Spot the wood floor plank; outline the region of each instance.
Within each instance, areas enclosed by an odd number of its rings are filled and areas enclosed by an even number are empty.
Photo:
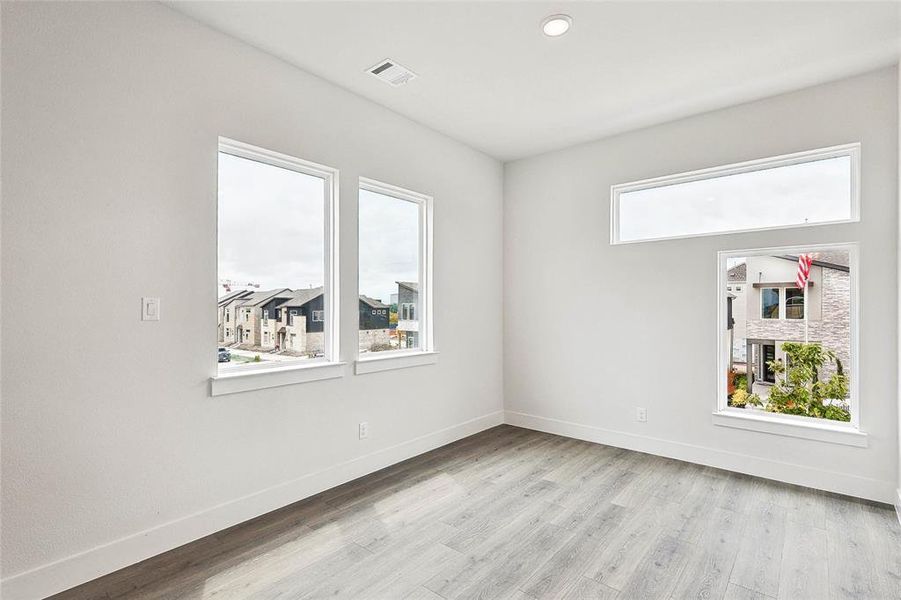
[[[585,525],[575,530],[569,540],[536,570],[531,575],[521,589],[534,598],[542,598],[563,596],[571,585],[572,581],[581,579],[581,575],[603,550],[610,533],[620,525],[627,509],[623,507],[607,502],[599,508],[598,512],[590,517]]]
[[[768,504],[749,514],[742,542],[729,580],[739,586],[773,597],[778,594],[782,563],[785,532],[785,517],[776,504]]]
[[[563,589],[559,596],[552,595],[545,597],[563,600],[616,600],[620,598],[619,592],[592,579],[585,577],[580,577],[569,581],[567,587]]]
[[[789,598],[800,600],[901,598],[901,531],[891,507],[630,451],[508,426],[500,426],[448,445],[202,539],[56,596],[56,600],[203,600],[348,598],[370,600],[448,600],[478,598],[501,600],[687,598],[722,600]]]
[[[778,595],[779,600],[813,600],[829,598],[827,560],[828,556],[826,531],[812,526],[799,520],[788,518],[786,522],[786,530]]]
[[[661,531],[677,531],[683,521],[679,505],[651,496],[643,506],[629,509],[621,526],[614,531],[597,557],[593,559],[583,574],[615,589],[622,591],[636,568],[654,549]]]
[[[862,521],[860,527],[849,527],[847,523],[858,520],[854,517],[846,518],[854,514],[859,507],[852,506],[848,502],[849,506],[834,506],[839,511],[831,513],[838,519],[827,519],[827,550],[830,561],[828,565],[829,597],[835,599],[849,599],[860,600],[889,597],[886,584],[879,579],[878,568],[879,560],[876,554],[877,545],[871,538],[871,533]]]
[[[762,593],[734,584],[729,584],[723,600],[772,600],[772,598]]]
[[[657,538],[650,553],[645,556],[632,572],[630,576],[621,590],[621,597],[636,600],[654,600],[660,598],[668,598],[674,589],[687,563],[689,556],[693,549],[690,544],[681,540],[670,532],[662,532]]]
[[[441,596],[433,592],[422,586],[418,586],[405,596],[404,595],[403,600],[444,600]]]
[[[543,523],[531,535],[521,538],[520,542],[508,546],[508,551],[490,563],[475,568],[476,577],[468,575],[464,578],[466,583],[461,585],[459,581],[450,586],[444,586],[439,593],[449,600],[476,598],[503,598],[520,593],[520,588],[529,576],[546,558],[543,552],[552,551],[560,546],[570,534],[558,526],[551,523]],[[469,562],[470,568],[476,563]]]
[[[673,599],[702,598],[721,598],[725,595],[734,564],[742,539],[744,528],[744,515],[731,510],[720,508],[713,508],[709,514],[709,527],[695,546],[695,550],[691,552],[684,570],[671,596]]]

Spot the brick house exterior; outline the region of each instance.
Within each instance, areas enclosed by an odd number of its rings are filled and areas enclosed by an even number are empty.
[[[754,392],[766,395],[774,377],[765,363],[769,360],[786,358],[781,347],[785,341],[804,342],[805,328],[803,316],[803,301],[794,282],[797,271],[797,256],[751,256],[746,259],[746,279],[743,286],[743,294],[732,299],[733,312],[743,311],[745,315],[743,336],[737,336],[739,324],[735,324],[737,346],[743,337],[747,348],[748,362],[752,364],[754,378],[749,377],[749,384]],[[850,374],[851,358],[851,342],[850,271],[847,252],[819,253],[811,268],[808,292],[808,342],[821,344],[835,353],[846,374]],[[827,379],[837,368],[829,363],[820,374],[821,379]],[[730,281],[734,295],[737,281]]]

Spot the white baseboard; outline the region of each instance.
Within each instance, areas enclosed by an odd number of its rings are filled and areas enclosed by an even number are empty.
[[[550,418],[505,410],[505,422],[512,425],[558,435],[661,456],[813,488],[891,504],[898,503],[895,483],[750,456],[717,449],[617,431]]]
[[[143,560],[285,506],[391,465],[503,423],[504,411],[497,411],[339,464],[161,525],[4,579],[0,583],[0,595],[5,600],[30,600],[51,595],[115,571]]]
[[[896,498],[895,496],[894,506],[899,523],[901,526],[901,487],[896,492]]]

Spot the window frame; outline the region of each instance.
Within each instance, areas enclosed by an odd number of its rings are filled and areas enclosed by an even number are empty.
[[[616,245],[655,242],[680,239],[810,227],[860,222],[860,165],[861,143],[850,143],[706,168],[692,171],[612,185],[610,196],[610,245]],[[848,219],[797,224],[686,234],[630,240],[620,240],[620,196],[625,193],[741,174],[818,161],[849,156],[851,165],[850,184],[851,215]]]
[[[357,351],[355,373],[359,374],[436,363],[438,353],[436,349],[434,330],[434,274],[433,242],[434,220],[434,200],[432,196],[366,177],[360,177],[358,185],[358,207],[359,205],[359,191],[363,190],[388,196],[396,199],[413,203],[419,207],[419,238],[418,242],[419,254],[418,277],[419,290],[417,303],[420,307],[418,323],[418,348],[403,348],[362,355]],[[359,259],[357,265],[357,284],[359,289]],[[358,319],[357,326],[357,337],[360,331]],[[400,304],[397,317],[400,321]],[[359,241],[359,220],[357,235]]]
[[[868,435],[860,429],[859,356],[859,244],[855,242],[840,242],[718,251],[716,264],[717,272],[716,282],[717,323],[724,323],[726,318],[726,306],[727,262],[729,258],[753,256],[786,255],[796,255],[802,252],[844,250],[849,252],[850,302],[850,341],[851,363],[848,367],[850,382],[850,404],[851,422],[844,422],[793,415],[759,412],[727,406],[727,381],[723,374],[728,372],[728,344],[719,326],[715,327],[716,338],[716,392],[713,410],[713,424],[722,426],[834,443],[859,447],[868,447]]]
[[[232,139],[220,136],[218,140],[217,169],[218,175],[218,155],[222,153],[241,158],[323,179],[324,199],[323,213],[324,243],[323,253],[324,265],[324,298],[323,357],[273,363],[253,363],[220,367],[218,361],[211,382],[211,395],[216,396],[220,395],[318,380],[342,377],[344,363],[340,361],[339,329],[340,319],[339,250],[339,173],[338,169]],[[217,226],[216,244],[218,257],[219,234]],[[218,221],[218,204],[217,200],[217,225]]]
[[[761,320],[774,321],[782,320],[782,307],[783,299],[782,288],[778,286],[769,286],[760,288],[760,309],[759,314]],[[777,317],[769,317],[765,315],[764,292],[767,290],[776,290],[777,296],[777,304],[776,302],[777,313]]]
[[[783,297],[782,301],[783,305],[783,314],[782,319],[789,321],[803,321],[804,317],[804,307],[806,299],[803,294],[803,290],[794,286],[786,286],[782,288],[783,292]],[[801,316],[793,317],[789,315],[789,301],[798,298],[802,299],[799,305],[801,309]],[[792,299],[789,296],[789,292],[793,293]]]

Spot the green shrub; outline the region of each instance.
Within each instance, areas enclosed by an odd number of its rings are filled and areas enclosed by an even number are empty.
[[[769,361],[768,365],[777,375],[777,381],[771,389],[765,409],[770,412],[798,415],[842,421],[850,421],[850,413],[842,407],[824,403],[828,400],[844,400],[848,394],[849,380],[843,373],[842,365],[831,350],[825,349],[820,344],[806,344],[794,342],[786,342],[781,346],[788,358],[788,367],[780,360]],[[817,374],[829,361],[837,366],[837,372],[826,381],[817,381]]]

